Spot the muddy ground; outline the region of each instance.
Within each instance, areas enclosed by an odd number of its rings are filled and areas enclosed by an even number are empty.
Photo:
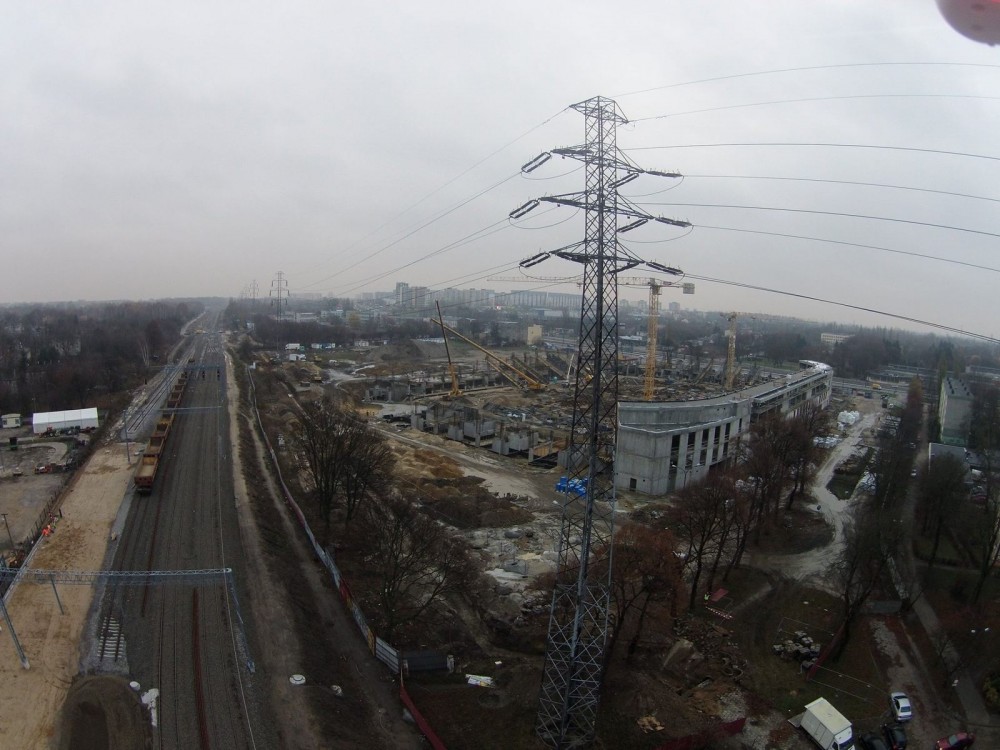
[[[75,680],[67,695],[61,714],[55,746],[60,750],[147,750],[153,746],[149,717],[137,691],[132,689],[126,680],[112,676],[85,676]]]

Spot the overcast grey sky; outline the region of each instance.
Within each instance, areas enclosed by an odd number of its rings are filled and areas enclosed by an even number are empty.
[[[4,4],[0,35],[0,238],[5,302],[239,294],[254,279],[265,296],[277,271],[283,271],[292,290],[341,294],[390,289],[398,280],[433,287],[533,288],[490,279],[490,270],[582,238],[582,217],[570,209],[538,210],[513,226],[508,212],[533,197],[582,189],[580,165],[556,159],[525,179],[518,168],[541,151],[584,141],[583,118],[567,106],[597,94],[614,98],[631,122],[618,131],[618,146],[643,167],[681,171],[683,182],[644,177],[621,190],[651,213],[692,221],[690,233],[655,224],[625,235],[633,252],[698,276],[727,279],[893,312],[989,335],[1000,335],[998,272],[846,244],[856,243],[999,269],[1000,51],[962,37],[945,22],[933,0],[824,0],[486,3],[177,2],[88,2]],[[834,307],[698,281],[695,297],[665,296],[687,307],[761,312],[894,326],[896,321]],[[541,276],[564,276],[576,270],[552,258],[534,269]],[[890,145],[893,149],[774,145],[766,144]],[[847,213],[895,221],[805,212]]]

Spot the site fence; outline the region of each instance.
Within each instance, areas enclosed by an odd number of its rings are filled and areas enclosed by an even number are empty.
[[[401,676],[400,683],[400,698],[413,717],[415,723],[434,750],[446,750],[445,746],[433,729],[419,711],[415,705],[405,686],[405,681]]]
[[[395,674],[400,676],[400,695],[419,729],[436,750],[444,750],[444,746],[413,702],[403,685],[401,673],[402,664],[400,651],[375,634],[367,622],[363,612],[355,600],[347,583],[332,557],[318,542],[301,509],[284,480],[276,453],[267,435],[257,404],[255,386],[252,373],[248,368],[249,394],[259,431],[269,453],[286,505],[291,509],[308,538],[314,552],[329,572],[344,604],[355,621],[371,653]]]
[[[30,531],[23,540],[16,542],[12,551],[18,558],[18,564],[23,568],[28,562],[35,551],[37,543],[43,535],[43,530],[47,529],[54,530],[56,519],[61,516],[60,507],[64,498],[72,489],[76,483],[79,475],[75,471],[70,480],[52,494],[38,515]],[[78,460],[78,464],[84,464],[93,451],[99,437],[104,434],[104,426],[100,430],[92,435],[90,440]],[[11,579],[0,580],[0,593],[7,601],[9,592],[15,588],[21,577],[19,575]],[[5,560],[2,564],[6,565]]]

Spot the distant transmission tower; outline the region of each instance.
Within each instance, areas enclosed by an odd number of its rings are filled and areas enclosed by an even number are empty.
[[[286,307],[289,293],[287,282],[283,273],[278,271],[272,281],[270,295],[276,308],[276,349],[280,352],[280,342],[283,300]]]
[[[523,268],[535,265],[551,255],[583,265],[581,328],[579,335],[572,429],[567,456],[567,473],[576,481],[568,483],[563,499],[557,573],[551,608],[536,731],[547,744],[558,749],[589,746],[595,734],[607,635],[610,600],[611,550],[615,504],[614,459],[618,389],[618,316],[617,273],[642,265],[670,275],[681,275],[680,270],[641,260],[619,243],[617,235],[653,221],[689,228],[689,223],[648,215],[619,196],[616,189],[644,173],[675,178],[680,174],[644,170],[628,162],[616,149],[616,128],[626,120],[614,100],[596,97],[571,106],[585,116],[585,145],[546,152],[521,167],[524,173],[534,171],[554,154],[583,161],[587,181],[584,192],[536,199],[511,212],[510,217],[518,220],[542,202],[578,207],[585,212],[585,240],[568,248],[539,254],[520,263]],[[633,219],[619,228],[618,217]]]

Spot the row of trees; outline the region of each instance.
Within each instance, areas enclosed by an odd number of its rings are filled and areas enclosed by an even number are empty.
[[[401,625],[417,619],[448,593],[466,590],[476,574],[465,543],[421,510],[412,493],[404,493],[395,474],[395,457],[384,435],[360,418],[350,407],[326,397],[305,403],[294,443],[304,462],[307,492],[324,524],[324,542],[332,541],[333,518],[338,517],[345,529],[353,525],[351,538],[363,539],[364,571],[377,582],[370,592],[360,594],[374,605],[374,612],[384,636],[391,639]]]
[[[976,605],[980,602],[985,585],[1000,559],[1000,445],[1000,392],[995,385],[976,386],[971,412],[970,449],[982,464],[975,481],[970,475],[967,459],[954,454],[938,455],[928,464],[919,481],[921,517],[921,531],[931,539],[927,575],[937,562],[942,540],[949,533],[958,545],[969,556],[976,571],[975,583],[968,599],[970,604]]]
[[[763,530],[777,521],[780,515],[793,508],[796,501],[806,496],[806,491],[814,476],[822,453],[813,439],[828,429],[828,414],[818,407],[807,405],[796,415],[788,419],[777,413],[763,416],[751,425],[748,438],[739,451],[740,459],[731,469],[712,472],[704,482],[686,487],[680,491],[665,520],[676,535],[689,579],[688,607],[694,609],[700,592],[713,590],[719,578],[726,580],[733,569],[740,564],[750,542],[759,542]]]

